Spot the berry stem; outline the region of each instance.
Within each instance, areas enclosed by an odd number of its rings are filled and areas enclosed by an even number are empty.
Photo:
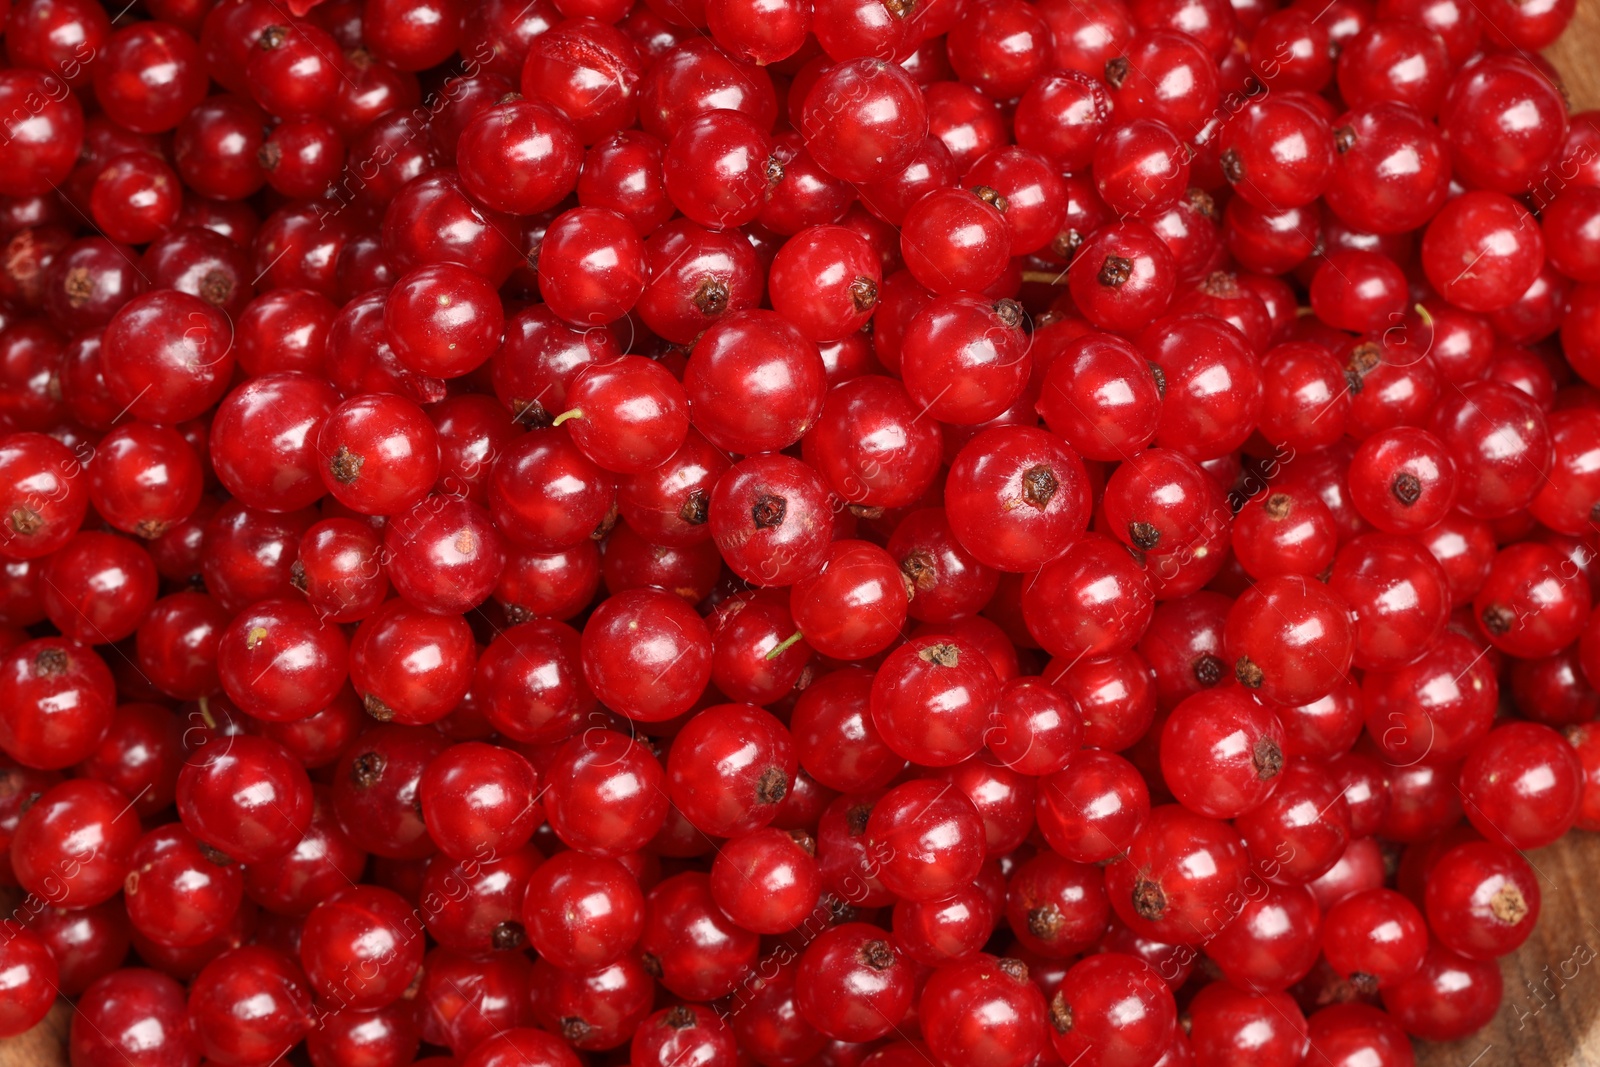
[[[764,658],[769,661],[776,659],[802,639],[803,635],[801,631],[797,631],[772,648]]]

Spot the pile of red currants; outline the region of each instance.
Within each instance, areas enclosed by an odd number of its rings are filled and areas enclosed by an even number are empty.
[[[0,1037],[25,1033],[68,997],[71,1067],[1410,1067],[1413,1039],[1454,1040],[1482,1029],[1502,1003],[1499,958],[1525,943],[1552,888],[1523,853],[1600,822],[1600,115],[1569,115],[1558,75],[1538,54],[1571,20],[1574,0],[771,0],[131,0],[12,0],[0,82],[0,860]]]

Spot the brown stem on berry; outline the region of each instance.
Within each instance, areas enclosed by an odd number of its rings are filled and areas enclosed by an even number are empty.
[[[1147,361],[1147,365],[1155,381],[1158,393],[1158,397],[1164,399],[1167,389],[1167,379],[1164,371],[1159,365],[1152,361]]]
[[[1239,682],[1249,688],[1259,688],[1264,679],[1263,673],[1260,668],[1251,661],[1248,656],[1241,656],[1236,664],[1235,675]]]
[[[846,825],[848,834],[853,837],[858,837],[864,834],[871,812],[870,804],[858,804],[850,807],[846,813]]]
[[[574,1043],[582,1041],[591,1033],[593,1028],[583,1019],[576,1017],[564,1017],[559,1020],[560,1029],[563,1037],[568,1041]]]
[[[525,400],[514,397],[511,406],[514,412],[513,421],[520,425],[524,425],[534,428],[543,428],[551,425],[553,418],[550,414],[537,399]]]
[[[349,485],[355,481],[364,463],[364,457],[351,451],[347,446],[341,445],[329,462],[329,469],[334,479],[342,485]]]
[[[1061,286],[1066,284],[1066,272],[1032,271],[1022,271],[1021,280],[1025,283],[1041,284],[1052,286]]]
[[[1066,919],[1055,905],[1047,903],[1028,911],[1026,917],[1027,926],[1030,933],[1041,940],[1050,940],[1058,935]]]
[[[1513,612],[1501,605],[1493,604],[1485,608],[1481,617],[1486,630],[1491,634],[1497,636],[1503,635],[1511,630],[1516,620]]]
[[[1007,198],[994,188],[983,185],[973,187],[972,192],[980,199],[994,207],[1003,214],[1008,208]]]
[[[690,301],[701,314],[708,316],[716,316],[721,314],[727,309],[730,297],[729,288],[723,280],[713,276],[707,276],[700,281]]]
[[[1132,888],[1132,902],[1136,914],[1145,919],[1158,922],[1165,914],[1167,903],[1165,895],[1159,884],[1145,877],[1139,877]]]
[[[386,758],[378,752],[366,752],[356,757],[352,762],[350,773],[350,782],[358,789],[367,789],[377,784],[381,777],[386,766]]]
[[[781,802],[788,792],[788,784],[787,777],[781,768],[771,767],[762,773],[757,783],[756,794],[757,800],[764,804],[775,805]]]
[[[1010,299],[1001,299],[994,304],[993,310],[1002,325],[1008,328],[1017,328],[1021,326],[1025,318],[1025,312],[1020,303]]]
[[[1490,902],[1490,909],[1497,919],[1510,925],[1516,925],[1529,914],[1530,910],[1522,892],[1514,885],[1508,883],[1501,886],[1492,896]]]
[[[64,674],[70,666],[70,660],[65,650],[51,647],[41,651],[34,659],[32,665],[32,672],[35,678],[41,678],[58,676]]]
[[[1113,288],[1119,288],[1132,277],[1133,267],[1132,261],[1124,257],[1109,255],[1105,259],[1097,275],[1098,282],[1102,285]]]
[[[935,559],[927,549],[917,549],[912,552],[901,562],[900,569],[914,590],[926,592],[937,584],[937,573]]]
[[[1053,471],[1047,466],[1042,464],[1027,469],[1021,476],[1024,502],[1041,512],[1046,509],[1059,488],[1059,483]]]
[[[25,536],[33,534],[44,525],[43,517],[35,510],[23,504],[13,508],[9,518],[10,524],[15,533]]]
[[[689,491],[678,512],[680,520],[691,526],[702,525],[708,521],[709,497],[705,490],[698,487]]]
[[[1270,738],[1263,737],[1256,743],[1253,753],[1253,760],[1259,780],[1269,780],[1281,772],[1284,762],[1282,751],[1278,744]]]
[[[1193,673],[1197,682],[1206,687],[1212,687],[1219,683],[1224,673],[1224,663],[1220,658],[1210,652],[1201,654],[1194,662]]]
[[[1264,509],[1269,517],[1275,520],[1281,520],[1287,517],[1292,509],[1292,497],[1285,493],[1273,493],[1268,496],[1264,503]]]
[[[1338,153],[1344,154],[1357,142],[1357,136],[1352,126],[1346,125],[1333,130],[1335,146]]]
[[[860,954],[861,961],[870,968],[880,971],[886,970],[895,964],[895,955],[889,944],[882,940],[873,940],[863,945]]]
[[[223,852],[203,843],[199,843],[199,849],[208,862],[218,866],[225,867],[231,866],[234,862],[232,858]]]
[[[1359,394],[1362,389],[1365,377],[1381,363],[1381,350],[1378,345],[1372,342],[1363,342],[1352,349],[1345,368],[1345,376],[1352,394]]]
[[[857,276],[850,286],[850,292],[853,305],[858,313],[865,313],[877,305],[879,295],[877,283],[871,278],[864,276]]]
[[[1049,1016],[1052,1027],[1060,1034],[1064,1035],[1072,1031],[1073,1021],[1071,1009],[1065,998],[1065,994],[1058,990],[1052,999],[1049,1008]]]
[[[1130,522],[1128,528],[1129,536],[1134,545],[1144,551],[1150,551],[1156,548],[1160,539],[1160,531],[1152,524],[1140,521]]]
[[[995,964],[996,968],[1009,977],[1019,981],[1026,981],[1029,974],[1026,964],[1020,960],[1008,957],[999,959]]]
[[[786,515],[787,502],[785,497],[773,494],[760,494],[753,503],[751,514],[756,530],[775,527],[783,523]]]
[[[956,645],[948,643],[938,643],[922,649],[918,654],[919,658],[932,665],[946,667],[956,667],[959,663],[959,649]]]
[[[393,720],[395,713],[383,700],[374,694],[368,693],[363,700],[363,704],[366,711],[372,718],[380,722],[388,722]]]
[[[815,838],[804,830],[796,829],[787,832],[792,841],[803,851],[814,857],[816,853],[817,844]]]
[[[1229,149],[1222,153],[1220,159],[1221,168],[1226,179],[1231,183],[1237,183],[1244,179],[1244,167],[1235,150]]]
[[[1403,506],[1408,507],[1413,506],[1422,494],[1422,485],[1419,479],[1413,474],[1409,472],[1400,472],[1394,479],[1391,486],[1391,491],[1394,496]]]
[[[680,1004],[667,1011],[662,1020],[663,1024],[675,1030],[683,1030],[695,1027],[695,1018],[691,1009],[686,1005]]]
[[[1185,195],[1193,210],[1208,220],[1215,221],[1219,218],[1215,202],[1212,196],[1202,189],[1191,187]]]
[[[507,920],[501,922],[494,927],[491,933],[491,941],[494,948],[498,950],[512,950],[521,947],[525,941],[525,930],[519,922]]]
[[[1119,56],[1108,61],[1105,68],[1105,81],[1113,88],[1120,88],[1131,69],[1131,62],[1125,57]]]

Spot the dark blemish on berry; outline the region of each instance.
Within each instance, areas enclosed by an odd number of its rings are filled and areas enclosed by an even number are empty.
[[[858,837],[864,834],[871,812],[870,806],[864,804],[852,805],[847,811],[845,819],[847,832],[853,837]]]
[[[674,1030],[689,1029],[695,1027],[695,1018],[693,1012],[687,1005],[679,1004],[668,1010],[660,1023]]]
[[[1491,634],[1497,636],[1503,635],[1511,630],[1515,622],[1515,614],[1508,609],[1499,605],[1489,605],[1483,612],[1481,617],[1486,630]]]
[[[1420,498],[1422,491],[1422,485],[1420,481],[1415,475],[1408,472],[1402,472],[1395,477],[1391,487],[1391,492],[1403,506],[1410,507]]]
[[[1357,136],[1352,126],[1347,125],[1335,129],[1333,132],[1336,151],[1341,154],[1345,153],[1357,142]]]
[[[1160,539],[1160,531],[1153,525],[1146,522],[1135,521],[1129,523],[1128,532],[1133,544],[1144,551],[1150,551],[1156,548]]]
[[[1131,62],[1125,57],[1117,57],[1107,62],[1105,69],[1105,81],[1113,88],[1120,88],[1127,76],[1131,68]]]

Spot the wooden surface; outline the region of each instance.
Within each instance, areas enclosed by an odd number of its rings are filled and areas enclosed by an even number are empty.
[[[1600,1067],[1600,835],[1575,832],[1554,845],[1527,854],[1540,876],[1543,901],[1538,927],[1526,945],[1500,962],[1505,984],[1505,1001],[1492,1023],[1474,1037],[1451,1043],[1416,1042],[1418,1067]],[[1545,53],[1562,75],[1573,112],[1600,108],[1600,0],[1580,0],[1570,30]],[[39,1027],[25,1035],[0,1042],[0,1067],[69,1067],[65,1049],[72,1008],[62,1000]],[[1317,1066],[1315,1051],[1306,1061],[1309,1067]]]

